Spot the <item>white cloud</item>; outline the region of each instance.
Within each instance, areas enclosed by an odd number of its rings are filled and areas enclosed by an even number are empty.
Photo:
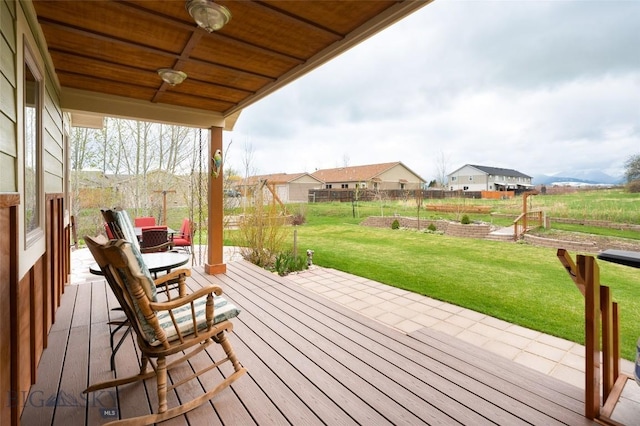
[[[427,180],[435,177],[438,160],[444,153],[450,170],[469,163],[518,169],[530,175],[573,170],[595,169],[619,175],[628,156],[640,152],[640,36],[637,25],[640,14],[640,1],[446,1],[435,2],[299,80],[242,112],[234,132],[224,137],[235,139],[229,162],[239,171],[245,143],[254,147],[254,167],[258,173],[297,172],[343,165],[347,156],[351,165],[400,160]]]

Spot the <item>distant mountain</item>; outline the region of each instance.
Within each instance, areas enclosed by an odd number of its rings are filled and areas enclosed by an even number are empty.
[[[589,184],[619,184],[624,182],[623,177],[613,177],[607,174],[597,170],[577,170],[575,171],[570,171],[557,173],[553,175],[541,175],[533,177],[533,183],[537,185],[544,184],[549,185],[555,182],[569,182]]]

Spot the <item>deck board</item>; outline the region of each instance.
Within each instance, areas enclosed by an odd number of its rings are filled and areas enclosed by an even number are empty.
[[[233,320],[234,331],[228,338],[248,373],[208,403],[186,415],[163,423],[167,425],[380,424],[567,424],[571,425],[594,424],[583,417],[583,394],[581,390],[463,342],[426,328],[406,335],[300,287],[292,282],[244,262],[234,262],[227,265],[227,274],[208,276],[197,266],[187,284],[193,289],[213,283],[222,286],[226,297],[242,309],[241,315]],[[49,395],[64,392],[79,393],[90,383],[114,377],[109,367],[109,328],[105,322],[122,314],[111,310],[117,303],[103,280],[67,288],[38,371],[38,381],[31,390]],[[114,397],[120,417],[129,417],[147,413],[156,403],[155,380],[107,390],[97,402],[88,397],[84,406],[46,407],[26,406],[21,422],[31,425],[71,424],[100,424],[106,422],[99,409]],[[205,374],[200,382],[167,394],[170,404],[202,394],[203,387],[232,372],[229,365]],[[116,376],[121,377],[137,373],[139,365],[134,339],[130,335],[116,356]],[[222,352],[215,344],[183,367],[169,373],[169,381],[178,380],[220,356]]]
[[[423,356],[411,365],[403,368],[395,367],[407,362],[407,352],[397,353],[394,348],[398,343],[389,338],[389,329],[384,326],[378,329],[388,334],[364,336],[359,322],[343,320],[339,323],[326,315],[326,306],[321,304],[317,311],[320,319],[326,322],[320,326],[325,327],[332,333],[333,339],[340,345],[347,345],[352,341],[364,346],[368,346],[373,350],[365,351],[359,356],[385,374],[376,374],[377,389],[389,389],[390,384],[383,379],[394,372],[393,379],[403,382],[424,399],[413,407],[412,401],[401,395],[396,395],[396,400],[415,412],[422,418],[431,421],[438,421],[429,417],[435,411],[427,407],[426,412],[420,410],[430,405],[449,414],[457,420],[465,424],[482,422],[482,417],[470,417],[475,414],[487,417],[502,424],[513,424],[518,422],[520,417],[526,422],[554,424],[554,419],[528,407],[510,396],[520,390],[504,381],[488,385],[476,379],[472,379],[465,373],[450,367],[439,360]],[[275,289],[274,297],[266,300],[276,304],[282,299],[282,303],[292,306],[300,306],[301,300],[287,300],[284,295],[286,286],[263,287]],[[501,407],[489,406],[483,400],[492,397],[502,399]],[[293,324],[306,321],[311,328],[310,319],[298,314]],[[309,315],[317,308],[306,304],[302,310]],[[517,411],[518,417],[511,414],[507,410]],[[352,362],[348,364],[363,368],[360,364]],[[475,413],[465,407],[472,407],[479,412]],[[380,342],[389,342],[387,347]],[[293,294],[298,291],[289,289]],[[363,375],[368,374],[360,369]],[[411,380],[412,376],[419,380]],[[455,396],[455,400],[447,395]],[[458,360],[449,359],[450,362]],[[493,378],[489,376],[485,380]]]

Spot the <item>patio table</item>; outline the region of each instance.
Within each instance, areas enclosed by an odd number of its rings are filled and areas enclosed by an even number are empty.
[[[169,252],[160,252],[156,253],[143,253],[142,257],[150,272],[155,275],[156,273],[164,271],[169,272],[173,269],[187,264],[190,258],[190,255],[185,253]],[[89,269],[92,274],[99,275],[103,275],[102,271],[96,262],[90,265]]]

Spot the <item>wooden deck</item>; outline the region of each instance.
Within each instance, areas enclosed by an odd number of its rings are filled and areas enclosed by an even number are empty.
[[[240,360],[250,372],[208,403],[182,417],[162,424],[216,425],[283,424],[305,425],[324,424],[464,424],[468,425],[499,424],[577,425],[594,424],[584,417],[583,391],[564,383],[427,328],[405,335],[299,287],[288,281],[243,261],[230,263],[226,275],[208,276],[196,267],[189,282],[193,288],[211,282],[222,285],[227,298],[243,309],[234,322],[234,333],[229,337]],[[81,392],[88,385],[111,377],[108,319],[120,316],[110,310],[116,303],[105,282],[67,286],[37,374],[37,382],[25,398],[22,425],[92,425],[106,423],[114,414],[125,418],[149,412],[155,403],[155,383],[134,384],[85,396]],[[135,346],[129,337],[116,356],[116,375],[123,376],[137,372]],[[179,392],[179,398],[203,392],[200,387],[192,386]],[[177,380],[188,373],[184,367],[171,373],[171,380]],[[228,373],[227,369],[208,373],[211,380]],[[208,354],[200,354],[195,363],[209,363]],[[177,396],[170,392],[169,405]]]

